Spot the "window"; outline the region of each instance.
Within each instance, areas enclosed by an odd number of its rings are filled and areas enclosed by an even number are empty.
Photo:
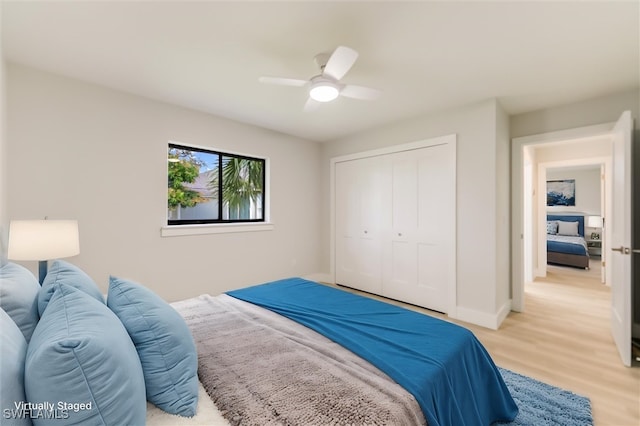
[[[167,221],[168,225],[257,222],[265,222],[265,159],[220,152],[170,143],[168,149],[168,164]]]

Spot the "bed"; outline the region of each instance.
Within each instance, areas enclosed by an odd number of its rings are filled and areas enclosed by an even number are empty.
[[[589,257],[587,244],[584,235],[585,230],[584,221],[584,216],[572,215],[547,215],[547,263],[589,269]]]
[[[203,295],[169,305],[143,285],[110,276],[109,291],[106,302],[91,278],[73,265],[55,260],[41,289],[28,270],[12,265],[0,267],[0,319],[2,323],[2,389],[2,405],[15,409],[8,414],[19,424],[45,424],[54,417],[58,424],[243,425],[287,424],[291,425],[364,424],[450,425],[491,424],[497,421],[512,421],[519,411],[499,371],[482,345],[468,329],[416,312],[296,277],[232,291],[217,296]],[[65,406],[20,406],[19,401],[65,402]]]

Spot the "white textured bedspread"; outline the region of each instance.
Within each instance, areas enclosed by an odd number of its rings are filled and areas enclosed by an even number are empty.
[[[147,426],[229,426],[229,422],[224,418],[218,409],[208,396],[201,383],[199,386],[199,397],[197,411],[195,416],[188,418],[170,414],[158,408],[147,401]]]

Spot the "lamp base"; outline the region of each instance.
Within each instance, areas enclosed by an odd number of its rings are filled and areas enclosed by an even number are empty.
[[[39,282],[42,287],[42,285],[44,280],[47,274],[48,264],[48,260],[43,260],[45,261],[39,261]]]

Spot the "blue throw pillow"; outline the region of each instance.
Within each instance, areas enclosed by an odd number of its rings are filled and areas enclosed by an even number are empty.
[[[59,260],[54,260],[49,267],[47,274],[42,285],[42,289],[38,297],[38,310],[41,316],[42,316],[53,293],[56,284],[64,284],[81,290],[104,304],[104,299],[100,291],[94,281],[86,273],[76,266],[65,261]]]
[[[27,348],[27,343],[21,331],[11,318],[4,310],[0,309],[0,417],[0,423],[5,425],[5,421],[12,426],[26,426],[32,424],[27,411],[21,409],[21,403],[25,401],[24,381],[25,359]]]
[[[558,221],[547,221],[547,234],[552,235],[556,235],[558,231]]]
[[[79,404],[71,407],[66,418],[60,413],[55,425],[144,425],[146,420],[146,404],[144,379],[138,355],[127,332],[114,313],[102,303],[76,288],[63,284],[54,284],[53,294],[28,346],[25,367],[25,388],[27,400],[32,403],[45,402]],[[34,424],[47,424],[52,422],[46,418],[34,418]]]
[[[8,263],[0,267],[0,306],[13,320],[23,334],[28,343],[39,319],[37,303],[40,286],[33,273],[24,267],[14,263]]]
[[[196,414],[198,397],[197,356],[195,344],[189,329],[181,315],[167,303],[149,289],[128,280],[110,277],[107,306],[113,310],[125,326],[135,345],[139,355],[145,379],[148,401],[167,412],[190,417]]]

